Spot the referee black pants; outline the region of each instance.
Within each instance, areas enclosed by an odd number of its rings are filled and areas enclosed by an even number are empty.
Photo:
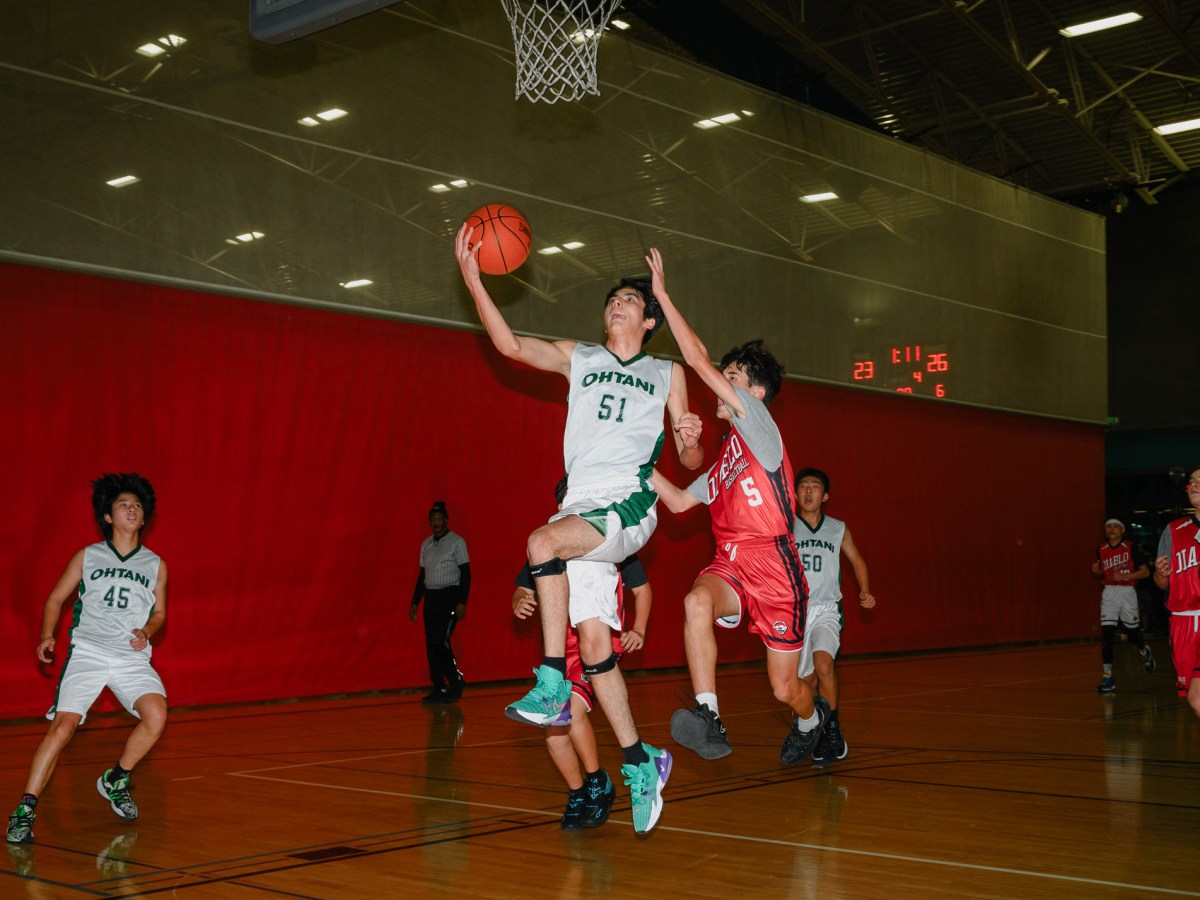
[[[451,637],[457,623],[455,612],[459,588],[454,587],[442,589],[427,589],[425,593],[424,612],[424,624],[426,647],[431,683],[435,690],[444,689],[455,695],[461,693],[463,678],[458,669],[451,646]]]

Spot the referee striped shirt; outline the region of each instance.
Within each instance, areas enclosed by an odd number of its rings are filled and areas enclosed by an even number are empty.
[[[422,542],[420,554],[420,565],[424,571],[424,587],[428,590],[436,590],[459,586],[461,574],[458,566],[469,563],[466,540],[452,531],[448,531],[439,538],[430,535]]]

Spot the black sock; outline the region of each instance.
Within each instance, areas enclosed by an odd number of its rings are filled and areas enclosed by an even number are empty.
[[[29,793],[24,793],[21,798],[20,803],[22,805],[26,805],[32,808],[35,808],[38,802],[38,798],[36,795]]]
[[[544,656],[542,664],[545,666],[556,670],[565,677],[566,673],[566,664],[565,657],[554,657]]]
[[[118,761],[111,770],[111,778],[110,783],[114,783],[122,778],[127,777],[131,774],[131,771],[123,769]]]
[[[639,741],[629,747],[621,747],[627,764],[638,765],[649,762],[649,757],[642,743]]]

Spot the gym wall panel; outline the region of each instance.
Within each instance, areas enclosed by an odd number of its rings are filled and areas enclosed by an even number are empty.
[[[47,269],[0,263],[0,311],[6,336],[2,390],[5,431],[0,457],[11,486],[6,516],[0,517],[1,669],[6,685],[0,717],[41,715],[49,704],[59,666],[39,666],[35,656],[42,602],[75,549],[97,539],[87,482],[102,471],[137,471],[154,481],[160,509],[145,538],[169,566],[168,624],[156,641],[155,661],[175,706],[422,686],[426,678],[422,631],[406,617],[430,501],[443,498],[470,548],[473,576],[470,606],[454,642],[469,683],[525,678],[540,653],[536,626],[513,620],[509,600],[527,534],[552,512],[552,487],[560,474],[566,383],[504,360],[479,333],[173,289]],[[773,406],[795,466],[819,465],[833,478],[829,514],[846,519],[870,567],[878,606],[867,613],[848,603],[843,653],[860,654],[1075,638],[1094,632],[1097,589],[1088,572],[1103,513],[1103,432],[1098,427],[942,405],[934,401],[789,382]],[[663,509],[659,530],[644,555],[655,595],[647,647],[627,660],[625,669],[682,667],[682,596],[712,551],[705,510],[674,518]],[[719,635],[723,660],[759,660],[762,646],[743,632]],[[704,418],[710,457],[720,431],[707,390],[689,376],[692,405]],[[689,477],[672,457],[662,466],[679,483]],[[59,661],[64,657],[67,614],[60,623]]]

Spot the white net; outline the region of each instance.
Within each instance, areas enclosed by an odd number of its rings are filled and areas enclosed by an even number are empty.
[[[586,94],[599,94],[597,82],[597,54],[599,41],[620,0],[500,0],[512,27],[516,66],[516,97],[524,96],[534,102],[573,101]]]

